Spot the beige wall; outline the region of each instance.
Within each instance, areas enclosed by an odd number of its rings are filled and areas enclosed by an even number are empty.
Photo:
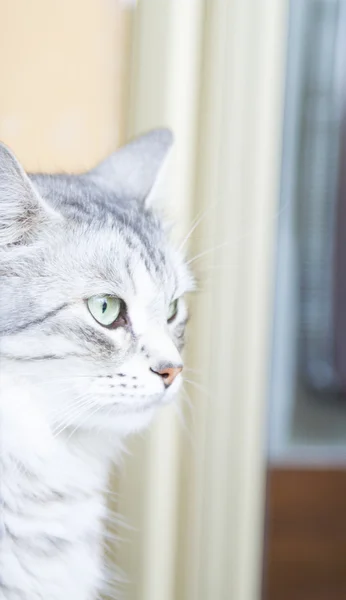
[[[82,170],[88,168],[117,146],[124,136],[124,118],[126,53],[129,11],[122,7],[125,3],[115,0],[0,0],[0,139],[9,145],[23,162],[27,170]]]

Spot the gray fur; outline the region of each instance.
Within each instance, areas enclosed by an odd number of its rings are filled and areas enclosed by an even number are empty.
[[[0,145],[0,504],[0,600],[47,600],[94,600],[105,581],[105,570],[102,564],[102,522],[106,514],[102,491],[106,486],[109,460],[114,453],[118,456],[123,436],[148,424],[159,405],[170,400],[179,387],[180,375],[167,390],[157,370],[180,367],[187,311],[182,295],[194,285],[183,258],[167,240],[163,226],[153,207],[157,179],[172,140],[170,131],[156,130],[132,142],[88,173],[77,175],[26,174],[10,150]],[[103,327],[93,319],[87,307],[87,299],[98,294],[114,295],[122,299],[127,310],[124,324],[111,330]],[[178,315],[171,324],[167,322],[169,303],[180,296]]]

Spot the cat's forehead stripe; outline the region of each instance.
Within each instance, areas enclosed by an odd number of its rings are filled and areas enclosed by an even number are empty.
[[[130,251],[137,255],[140,253],[140,258],[145,264],[147,270],[156,272],[161,275],[165,272],[166,264],[166,256],[162,246],[165,244],[160,224],[154,214],[150,211],[143,211],[135,199],[125,201],[109,189],[101,188],[91,181],[82,176],[56,175],[31,175],[34,182],[40,194],[50,203],[69,219],[80,225],[87,225],[92,230],[103,233],[107,229],[122,237]]]

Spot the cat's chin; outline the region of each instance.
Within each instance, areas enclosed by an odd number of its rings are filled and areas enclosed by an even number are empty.
[[[148,427],[159,410],[163,403],[161,402],[156,402],[141,408],[137,407],[131,410],[121,413],[118,411],[105,411],[103,415],[101,411],[93,417],[93,421],[90,427],[90,431],[101,436],[105,434],[107,438],[112,437],[112,435],[123,437],[142,430]]]
[[[138,406],[124,415],[117,414],[111,424],[112,429],[121,434],[126,435],[144,430],[150,425],[155,416],[169,404],[175,401],[180,386],[180,382],[176,382],[176,385],[172,386],[172,389],[166,391],[166,393],[157,400],[147,405]]]
[[[149,407],[142,411],[130,412],[127,414],[117,415],[110,419],[105,423],[103,424],[105,429],[111,433],[123,437],[143,430],[148,427],[159,410],[157,405]],[[100,432],[102,429],[101,422],[100,424]]]

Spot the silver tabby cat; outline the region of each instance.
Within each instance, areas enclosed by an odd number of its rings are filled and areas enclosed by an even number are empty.
[[[155,130],[131,142],[93,170],[83,175],[27,175],[8,147],[0,146],[0,449],[0,600],[96,600],[108,581],[102,554],[103,522],[107,514],[104,498],[110,461],[119,454],[124,436],[148,425],[158,407],[171,401],[180,386],[182,365],[181,351],[187,314],[183,296],[194,284],[182,257],[168,242],[163,228],[151,205],[158,176],[172,140],[168,130]]]

